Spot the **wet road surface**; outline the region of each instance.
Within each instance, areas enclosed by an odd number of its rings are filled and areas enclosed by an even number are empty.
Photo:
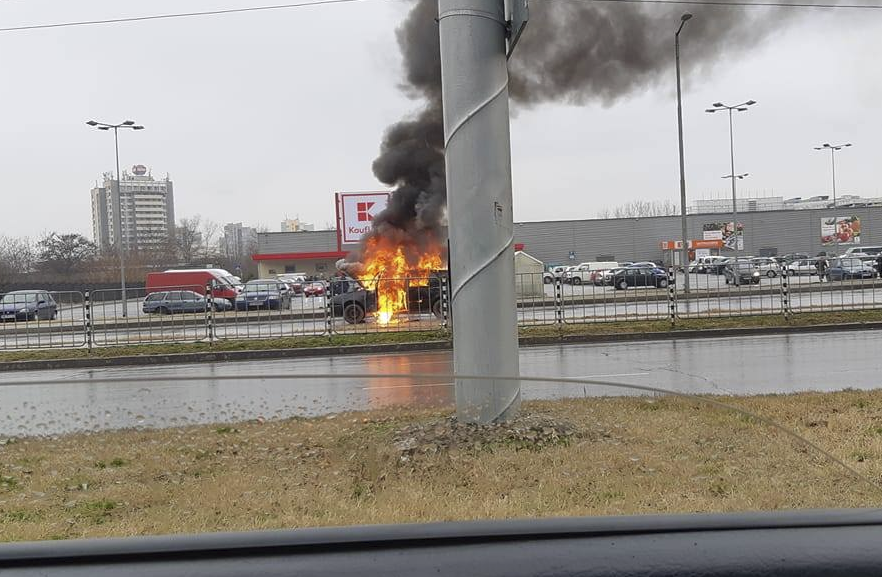
[[[453,388],[447,375],[452,369],[450,351],[410,353],[147,367],[131,367],[10,373],[0,376],[0,437],[49,434],[134,427],[164,427],[198,423],[232,422],[262,417],[267,419],[319,415],[348,410],[372,409],[400,405],[423,406],[452,406]],[[659,387],[684,392],[707,394],[755,394],[851,388],[866,389],[882,386],[882,362],[877,358],[882,347],[882,331],[853,331],[841,334],[829,333],[606,344],[563,345],[522,348],[519,355],[523,376],[578,377]],[[626,390],[594,385],[525,382],[521,390],[525,400],[627,394]],[[259,375],[297,375],[334,374],[340,378],[278,379],[246,378]],[[423,378],[357,378],[346,376],[354,373],[428,375]],[[141,376],[149,381],[136,383],[108,383],[106,379]],[[175,381],[175,377],[189,377],[197,380]],[[219,376],[237,377],[220,381]]]

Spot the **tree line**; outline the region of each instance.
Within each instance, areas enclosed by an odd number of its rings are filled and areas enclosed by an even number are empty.
[[[102,252],[93,241],[78,233],[53,231],[44,233],[36,239],[0,235],[0,281],[40,280],[45,282],[74,280],[85,282],[102,282],[115,280],[119,274],[119,260],[115,247]],[[247,277],[256,273],[256,267],[249,256],[256,251],[256,246],[244,246],[241,254],[227,254],[222,245],[222,228],[216,223],[197,215],[179,220],[175,228],[174,237],[170,239],[168,245],[152,251],[134,250],[126,251],[127,277],[133,281],[143,280],[147,272],[175,266],[204,266],[208,264],[220,268],[226,268],[235,274],[238,265],[243,276]]]

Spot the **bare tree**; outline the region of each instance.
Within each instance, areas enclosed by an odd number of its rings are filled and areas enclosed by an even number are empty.
[[[669,200],[656,200],[652,201],[636,200],[611,208],[605,208],[597,212],[598,218],[625,218],[646,217],[669,216],[679,214],[679,205]]]
[[[184,262],[191,262],[200,254],[203,246],[202,232],[200,231],[201,219],[200,215],[196,215],[192,217],[180,219],[175,229],[176,241],[180,259]]]
[[[16,238],[4,236],[0,236],[0,275],[7,277],[21,274],[25,274],[33,271],[37,258],[35,246],[29,238],[25,237]]]
[[[39,267],[48,272],[56,274],[68,274],[82,269],[86,264],[91,262],[97,255],[97,249],[96,245],[80,234],[72,233],[60,234],[53,232],[43,237],[38,244],[39,252]]]

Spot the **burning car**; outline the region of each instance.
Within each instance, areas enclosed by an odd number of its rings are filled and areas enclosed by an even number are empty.
[[[414,314],[431,313],[437,318],[442,318],[441,286],[443,273],[435,273],[424,279],[414,279],[394,280],[374,279],[370,284],[350,278],[332,281],[329,288],[329,304],[335,317],[342,318],[349,324],[363,323],[368,314],[375,314],[379,324],[390,324],[393,315],[382,310],[388,303],[379,304],[390,292],[384,285],[395,285],[395,292],[402,291],[395,299],[395,314]]]

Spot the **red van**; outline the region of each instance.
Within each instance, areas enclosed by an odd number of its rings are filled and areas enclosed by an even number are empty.
[[[223,269],[179,269],[148,273],[146,279],[146,294],[177,288],[184,290],[191,290],[200,294],[204,295],[206,286],[212,284],[214,297],[227,299],[234,302],[240,292],[235,279],[230,273]]]

